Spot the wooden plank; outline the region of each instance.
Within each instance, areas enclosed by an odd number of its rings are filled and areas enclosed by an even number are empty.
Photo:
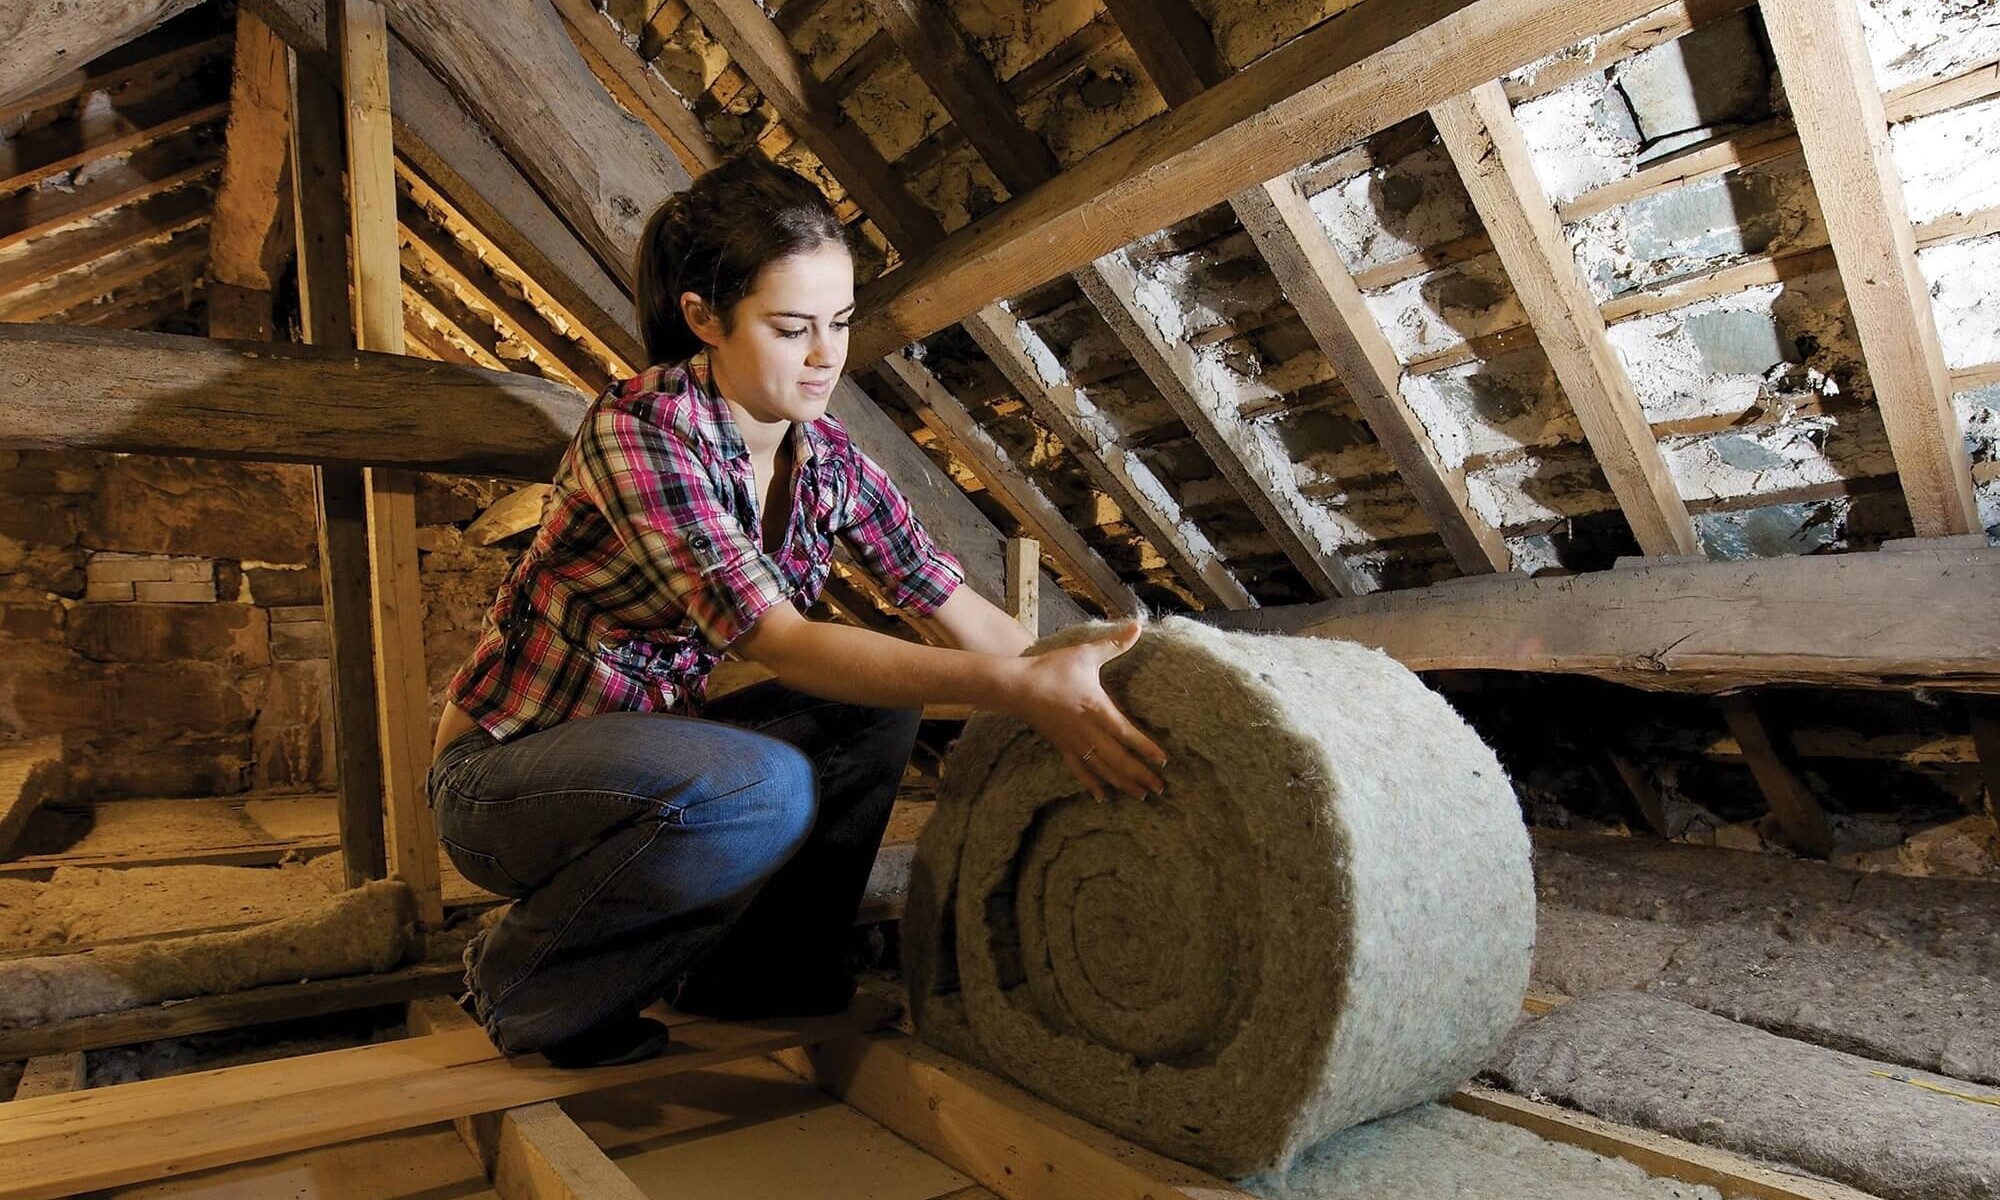
[[[1020,121],[1008,92],[998,84],[988,63],[970,47],[944,7],[922,0],[870,0],[871,10],[951,116],[954,123],[1009,192],[1018,196],[1055,175],[1059,164],[1045,144]]]
[[[415,1127],[455,1116],[492,1111],[648,1080],[881,1027],[894,1010],[866,1001],[848,1013],[793,1021],[740,1024],[697,1022],[678,1025],[668,1051],[646,1062],[584,1070],[554,1069],[533,1056],[509,1061],[498,1054],[483,1030],[473,1029],[0,1105],[0,1149],[10,1168],[0,1180],[0,1199],[42,1200]]]
[[[1078,284],[1223,475],[1310,586],[1322,596],[1355,595],[1370,590],[1342,558],[1331,521],[1300,493],[1292,475],[1292,464],[1270,433],[1237,415],[1238,395],[1204,371],[1195,350],[1152,310],[1180,302],[1172,294],[1153,296],[1151,309],[1139,296],[1144,284],[1136,270],[1119,254],[1103,257],[1076,277]]]
[[[1798,151],[1801,146],[1790,119],[1779,118],[1748,129],[1724,134],[1666,156],[1624,178],[1586,191],[1574,199],[1557,206],[1559,220],[1565,224],[1692,182],[1770,161]]]
[[[1916,532],[1924,536],[1961,534],[1982,528],[1971,486],[1969,458],[1957,419],[1926,280],[1916,261],[1915,237],[1904,201],[1901,177],[1890,148],[1885,112],[1854,0],[1774,0],[1759,7],[1789,97],[1880,410]]]
[[[458,962],[422,963],[385,973],[264,987],[24,1028],[0,1030],[0,1057],[8,1058],[97,1049],[285,1021],[401,1002],[422,996],[447,994],[462,985],[463,968]]]
[[[368,578],[365,483],[359,463],[314,464],[315,520],[323,602],[328,629],[338,821],[346,881],[350,887],[387,874],[372,625]],[[291,182],[301,327],[305,341],[330,356],[354,349],[355,339],[347,266],[341,95],[336,85],[309,63],[288,52]]]
[[[123,159],[94,169],[88,181],[70,191],[33,189],[0,201],[0,217],[8,231],[0,235],[0,250],[10,249],[24,242],[126,206],[140,203],[205,179],[220,169],[220,160],[199,157],[195,131],[140,149]]]
[[[539,525],[548,499],[554,490],[550,484],[532,484],[518,488],[485,509],[465,529],[466,540],[477,546],[489,546]]]
[[[0,265],[0,296],[14,294],[68,272],[108,258],[150,240],[160,239],[192,228],[210,219],[210,198],[199,188],[184,188],[128,207],[92,224],[59,237],[42,239]],[[76,281],[94,296],[105,290],[95,276]],[[210,232],[210,247],[214,246],[214,230]],[[68,304],[61,304],[49,311],[59,311]]]
[[[1216,50],[1212,34],[1187,0],[1108,0],[1106,5],[1151,80],[1171,106],[1183,103],[1226,77],[1227,70]]]
[[[435,829],[425,790],[431,748],[428,679],[416,534],[416,473],[370,466],[364,470],[378,713],[388,867],[411,887],[420,926],[433,929],[443,921]],[[379,0],[342,0],[339,14],[350,230],[349,245],[358,347],[398,355],[403,353],[403,310],[390,108],[387,15]]]
[[[554,6],[594,72],[622,103],[656,132],[672,149],[684,168],[691,176],[713,168],[720,162],[698,118],[664,81],[626,45],[608,13],[599,10],[587,0],[553,0]]]
[[[1025,627],[1032,635],[1038,628],[1038,609],[1040,566],[1040,545],[1034,538],[1015,537],[1007,541],[1007,592],[1005,610]]]
[[[1205,93],[1121,136],[1060,176],[957,232],[928,259],[870,284],[850,344],[850,362],[860,365],[973,314],[999,297],[1015,295],[1259,183],[1553,51],[1646,12],[1651,0],[1593,0],[1553,7],[1530,0],[1367,0],[1311,29]]]
[[[220,284],[269,292],[284,247],[280,183],[289,151],[290,100],[288,49],[252,12],[240,11],[237,17],[225,160],[217,194],[211,245],[213,279]]]
[[[1255,603],[1202,531],[1180,511],[1164,484],[1138,456],[1122,444],[1108,420],[1093,407],[1086,410],[1076,387],[1067,381],[1046,381],[1026,339],[1032,335],[1005,309],[996,304],[965,322],[965,328],[1038,417],[1076,458],[1096,487],[1103,491],[1203,602],[1230,608],[1250,607]]]
[[[1037,1099],[1000,1078],[893,1032],[836,1040],[772,1055],[778,1062],[1008,1200],[1251,1200],[1252,1193],[1138,1146]]]
[[[889,239],[904,255],[922,255],[944,238],[943,232],[934,215],[911,196],[859,126],[846,119],[838,104],[802,64],[789,43],[754,0],[689,0],[689,7],[789,125],[803,138]]]
[[[414,317],[441,345],[455,351],[465,362],[494,371],[510,371],[509,363],[498,356],[500,337],[490,322],[461,302],[452,291],[428,276],[405,276],[402,289],[407,331],[409,318]],[[436,357],[443,361],[458,361],[440,352]]]
[[[1780,754],[1756,707],[1746,696],[1734,695],[1721,697],[1719,705],[1758,786],[1785,836],[1795,848],[1823,859],[1831,852],[1833,842],[1826,814],[1798,774]]]
[[[1401,390],[1401,366],[1351,275],[1292,177],[1283,177],[1239,195],[1233,206],[1285,293],[1402,478],[1436,526],[1459,569],[1469,574],[1509,570],[1512,558],[1499,531],[1472,509],[1462,469],[1446,464]]]
[[[99,298],[159,275],[182,273],[206,261],[208,254],[205,213],[171,240],[140,241],[86,267],[0,298],[0,322],[33,322],[78,310]]]
[[[89,3],[34,3],[10,5],[0,12],[0,100],[11,100],[42,87],[195,5],[198,0],[93,0]]]
[[[1451,1106],[1479,1117],[1519,1126],[1545,1139],[1631,1162],[1651,1175],[1715,1188],[1725,1196],[1775,1200],[1875,1200],[1872,1196],[1849,1187],[1764,1166],[1725,1151],[1702,1146],[1478,1085],[1468,1085],[1448,1098]]]
[[[115,112],[79,119],[72,128],[18,137],[0,148],[0,193],[19,191],[98,159],[113,157],[224,118],[228,107],[226,100],[189,109],[183,96],[173,95],[151,102],[130,117]]]
[[[1692,523],[1618,355],[1609,342],[1605,324],[1539,182],[1526,144],[1500,84],[1489,83],[1432,107],[1432,116],[1586,435],[1587,440],[1639,544],[1647,554],[1688,554],[1699,549]]]
[[[505,1200],[644,1200],[645,1194],[553,1100],[454,1120],[455,1129],[494,1184],[494,1190]],[[434,1034],[479,1027],[454,1001],[440,997],[410,1004],[408,1023],[412,1034]]]
[[[1129,588],[1033,481],[1012,461],[1008,453],[925,367],[901,354],[892,354],[881,363],[878,375],[898,392],[955,456],[968,465],[987,489],[1033,537],[1048,547],[1065,572],[1107,613],[1130,615],[1137,611],[1137,601]]]
[[[35,811],[43,804],[57,796],[67,781],[63,765],[63,746],[60,736],[46,736],[0,748],[0,854],[5,854],[20,834]]]
[[[1383,649],[1413,670],[1506,670],[1587,674],[1650,689],[1714,693],[1773,683],[1868,687],[1926,687],[2000,693],[2000,608],[1989,601],[2000,580],[2000,550],[1938,549],[1896,553],[1860,553],[1637,567],[1561,578],[1490,577],[1315,604],[1203,616],[1219,625],[1342,638]]]
[[[1750,7],[1754,0],[1675,0],[1625,26],[1587,40],[1537,70],[1525,81],[1510,80],[1506,83],[1508,99],[1516,105],[1547,94],[1589,75],[1602,72],[1632,57],[1675,40],[1698,28]]]
[[[0,122],[8,122],[40,110],[68,104],[96,93],[115,99],[136,83],[148,83],[170,74],[181,75],[194,65],[232,52],[233,35],[220,33],[193,41],[183,40],[190,30],[168,26],[137,37],[60,76],[40,88],[0,102]]]
[[[79,1091],[85,1086],[86,1066],[83,1054],[79,1050],[34,1057],[25,1063],[14,1094],[15,1101]]]
[[[1986,99],[2000,93],[2000,55],[1980,61],[1946,78],[1919,80],[1893,90],[1883,96],[1886,120],[1894,124]]]

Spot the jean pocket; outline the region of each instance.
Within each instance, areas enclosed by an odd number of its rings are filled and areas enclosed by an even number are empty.
[[[513,899],[521,899],[534,890],[510,873],[496,856],[471,850],[448,839],[439,838],[453,864],[467,880],[488,891]]]

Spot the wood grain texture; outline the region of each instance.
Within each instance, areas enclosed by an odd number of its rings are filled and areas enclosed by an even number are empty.
[[[1654,690],[1713,693],[1772,683],[1865,687],[1933,686],[1953,690],[2000,693],[2000,608],[1990,601],[2000,583],[2000,549],[1938,549],[1623,568],[1560,578],[1491,576],[1353,599],[1204,617],[1221,625],[1349,639],[1384,650],[1415,671],[1456,669],[1554,672],[1591,675]]]
[[[290,115],[288,50],[261,20],[248,12],[238,12],[222,177],[215,199],[211,246],[213,278],[220,284],[269,292],[282,250],[287,194],[279,187],[288,156]]]
[[[0,6],[0,102],[32,92],[194,6],[198,0],[39,0]]]
[[[1834,846],[1827,815],[1795,769],[1780,752],[1756,705],[1745,695],[1722,696],[1719,703],[1728,726],[1786,840],[1799,850],[1824,859]]]
[[[1854,0],[1777,0],[1759,7],[1794,115],[1813,181],[1916,532],[1923,536],[1961,534],[1982,528],[1971,486],[1969,458],[1955,410],[1927,282],[1916,261],[1916,236],[1905,207],[1901,176],[1890,149],[1885,111]]]
[[[854,328],[849,360],[857,366],[972,315],[982,307],[1079,267],[1143,234],[1152,232],[1504,73],[1648,11],[1650,0],[1595,0],[1552,6],[1529,0],[1369,0],[1323,23],[1187,103],[1141,124],[1044,185],[952,235],[929,259],[889,274],[866,289],[864,309],[871,314]]]
[[[1608,338],[1605,324],[1536,175],[1530,154],[1501,85],[1489,83],[1431,108],[1433,119],[1584,431],[1587,440],[1639,544],[1648,554],[1688,554],[1698,549],[1693,526],[1622,363]]]

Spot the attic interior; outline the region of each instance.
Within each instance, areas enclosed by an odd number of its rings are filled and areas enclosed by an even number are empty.
[[[92,13],[21,3],[0,24],[0,365],[12,416],[0,426],[0,1096],[1,1196],[239,1196],[1502,1197],[2000,1198],[2000,289],[2000,3],[1988,0],[570,0],[125,0]],[[1273,1172],[1223,1169],[973,1057],[886,1008],[786,1022],[677,1024],[668,1057],[593,1073],[511,1068],[458,1006],[466,943],[508,907],[441,853],[423,785],[446,687],[544,513],[553,469],[591,398],[646,366],[633,310],[632,254],[652,206],[749,148],[817,182],[850,228],[861,303],[834,411],[984,595],[1040,633],[1131,614],[1381,649],[1496,755],[1530,836],[1533,895],[1504,1045],[1419,1106],[1336,1132]],[[918,834],[965,789],[949,766],[983,715],[927,705],[847,953],[871,996],[901,1002],[928,902]],[[846,556],[807,615],[935,645],[939,630]],[[1425,765],[1416,729],[1370,750],[1383,777]],[[1444,985],[1402,972],[1368,985],[1449,1012]],[[1478,861],[1449,842],[1401,847],[1464,879]],[[1253,723],[1235,731],[1246,776],[1268,767]],[[1297,694],[1270,701],[1270,726],[1311,719]],[[711,696],[770,674],[726,661]]]

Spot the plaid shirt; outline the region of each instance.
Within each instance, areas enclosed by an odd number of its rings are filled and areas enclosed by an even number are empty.
[[[726,404],[712,392],[703,367],[657,366],[612,387],[591,405],[558,470],[539,534],[502,584],[475,649],[449,685],[448,697],[501,740],[570,719],[610,711],[700,710],[709,673],[724,649],[773,606],[788,599],[803,613],[816,600],[829,572],[835,534],[843,536],[862,565],[887,584],[894,602],[922,615],[936,611],[964,578],[959,562],[936,545],[882,468],[851,443],[842,425],[831,415],[790,428],[794,466],[789,523],[780,549],[762,550],[752,460]]]

